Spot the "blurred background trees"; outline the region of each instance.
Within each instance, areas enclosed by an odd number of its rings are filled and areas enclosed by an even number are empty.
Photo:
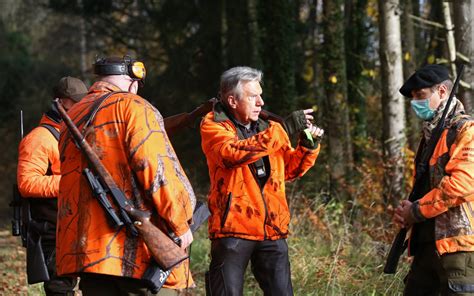
[[[473,53],[471,1],[373,0],[261,0],[223,1],[197,0],[185,4],[174,0],[73,0],[3,0],[0,4],[0,74],[1,135],[9,144],[2,156],[3,179],[0,193],[3,200],[1,214],[5,218],[10,187],[15,178],[16,149],[19,138],[19,110],[25,110],[25,131],[30,130],[50,104],[52,87],[62,75],[78,76],[90,84],[94,78],[90,68],[96,56],[129,54],[144,59],[148,69],[147,85],[140,93],[159,108],[164,116],[191,110],[200,103],[216,95],[220,73],[230,67],[242,64],[263,69],[265,108],[283,116],[298,108],[315,107],[316,122],[326,130],[320,161],[310,175],[302,180],[302,189],[309,194],[321,193],[326,201],[336,199],[343,202],[354,198],[359,187],[364,186],[365,165],[381,167],[384,178],[381,190],[373,195],[385,207],[395,204],[409,190],[409,156],[416,147],[419,134],[419,122],[414,117],[407,100],[400,96],[398,89],[406,78],[417,68],[428,63],[444,63],[452,72],[459,63],[470,63]],[[190,129],[172,139],[198,191],[206,193],[208,182],[205,161],[200,149],[198,129]],[[472,68],[468,66],[459,94],[470,113],[472,106]]]
[[[139,92],[166,116],[192,110],[202,102],[217,95],[220,74],[231,66],[244,65],[263,69],[265,109],[284,116],[297,109],[313,107],[317,124],[326,130],[318,163],[305,177],[288,186],[288,194],[295,223],[310,221],[311,229],[306,231],[301,224],[295,224],[292,229],[299,234],[316,229],[335,257],[339,256],[347,233],[352,230],[351,244],[362,245],[361,233],[369,236],[375,243],[388,243],[393,236],[388,225],[393,207],[410,191],[413,165],[412,158],[420,137],[420,121],[414,117],[407,100],[397,92],[404,80],[423,64],[444,63],[455,79],[455,70],[461,62],[467,65],[458,95],[470,114],[473,110],[473,75],[472,0],[441,1],[437,0],[199,0],[192,1],[160,0],[1,0],[0,6],[0,136],[6,145],[1,156],[0,221],[8,224],[11,187],[15,181],[20,109],[24,112],[25,132],[31,131],[51,102],[53,85],[64,75],[81,77],[90,85],[94,79],[91,66],[97,56],[130,54],[144,61],[148,70],[146,86]],[[200,149],[199,122],[171,139],[196,191],[204,198],[209,184],[205,159]],[[381,269],[378,261],[373,268]],[[331,271],[328,278],[335,280]]]

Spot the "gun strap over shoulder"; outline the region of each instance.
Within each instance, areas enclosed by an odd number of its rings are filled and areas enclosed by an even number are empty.
[[[92,107],[86,116],[85,116],[75,125],[79,127],[85,120],[85,123],[82,129],[83,133],[94,119],[96,115],[100,108],[107,98],[108,98],[115,94],[122,93],[127,93],[124,91],[119,91],[117,92],[110,92],[102,96],[94,102],[93,106]]]
[[[450,148],[454,142],[458,134],[458,133],[464,124],[468,121],[472,121],[474,119],[469,116],[465,116],[460,119],[450,126],[447,134],[446,141],[447,146],[448,150],[448,152]]]
[[[58,142],[59,140],[59,138],[60,134],[58,130],[51,125],[49,124],[41,124],[40,126],[45,128],[51,132],[51,133]]]

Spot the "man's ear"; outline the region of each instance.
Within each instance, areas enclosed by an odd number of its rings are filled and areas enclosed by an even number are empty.
[[[233,96],[231,95],[227,97],[228,106],[233,109],[236,109],[237,107],[237,99]]]
[[[440,96],[441,97],[443,97],[445,95],[447,99],[448,94],[449,96],[447,86],[443,84],[441,84],[439,88]]]

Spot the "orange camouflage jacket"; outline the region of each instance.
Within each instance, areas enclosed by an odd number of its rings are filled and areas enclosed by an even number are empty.
[[[58,142],[53,133],[41,125],[48,125],[59,132],[60,121],[58,115],[49,110],[40,120],[40,125],[34,129],[20,142],[17,172],[17,182],[19,191],[22,197],[28,198],[31,218],[36,221],[48,222],[52,225],[56,225],[57,207],[57,198],[59,190],[60,174],[60,166]],[[55,230],[52,226],[50,229],[43,231],[42,235],[43,241],[48,240],[55,240]]]
[[[296,149],[292,148],[290,141],[283,127],[278,122],[259,120],[259,133],[247,139],[239,139],[235,126],[225,113],[220,103],[215,106],[214,111],[207,114],[201,124],[202,148],[207,159],[211,184],[208,198],[211,215],[208,226],[210,239],[229,237],[235,237],[252,240],[262,240],[267,239],[274,240],[287,237],[290,214],[285,193],[285,181],[292,180],[305,174],[307,170],[313,166],[319,153],[319,146],[313,150],[299,145]],[[268,155],[270,174],[262,190],[248,165]]]
[[[188,230],[195,201],[194,192],[180,164],[164,129],[162,117],[158,110],[147,101],[139,96],[131,93],[114,93],[102,103],[95,116],[88,126],[84,127],[85,122],[96,101],[105,94],[121,90],[109,83],[98,81],[90,88],[89,94],[71,108],[68,114],[83,133],[86,139],[129,200],[137,208],[151,212],[153,221],[164,226],[178,237]],[[83,272],[128,277],[140,279],[143,275],[150,262],[150,254],[142,239],[128,235],[125,228],[114,230],[109,224],[105,212],[94,197],[82,172],[88,165],[86,159],[75,145],[63,124],[59,146],[61,157],[61,171],[63,176],[60,182],[58,210],[57,247],[57,270],[59,275],[76,274]],[[176,289],[181,289],[193,284],[188,272],[189,265],[186,261],[173,269],[164,287]]]
[[[462,251],[474,251],[474,121],[468,120],[460,124],[456,131],[453,143],[449,144],[449,128],[444,130],[431,158],[429,163],[430,169],[430,178],[431,190],[419,200],[415,202],[413,210],[415,217],[419,220],[434,218],[436,247],[440,255]]]
[[[19,146],[19,151],[17,175],[18,188],[22,197],[43,198],[53,198],[58,196],[60,176],[60,162],[59,157],[58,142],[49,130],[40,126],[47,124],[59,130],[60,124],[44,114],[40,121],[40,125],[31,131],[21,142]],[[47,174],[49,168],[51,172]]]

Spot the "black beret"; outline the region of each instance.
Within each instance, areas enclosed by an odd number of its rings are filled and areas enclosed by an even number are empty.
[[[414,90],[430,87],[449,79],[449,73],[447,68],[443,66],[436,64],[431,65],[427,65],[417,70],[403,85],[400,89],[400,93],[406,97],[411,98],[412,96],[411,92]]]

